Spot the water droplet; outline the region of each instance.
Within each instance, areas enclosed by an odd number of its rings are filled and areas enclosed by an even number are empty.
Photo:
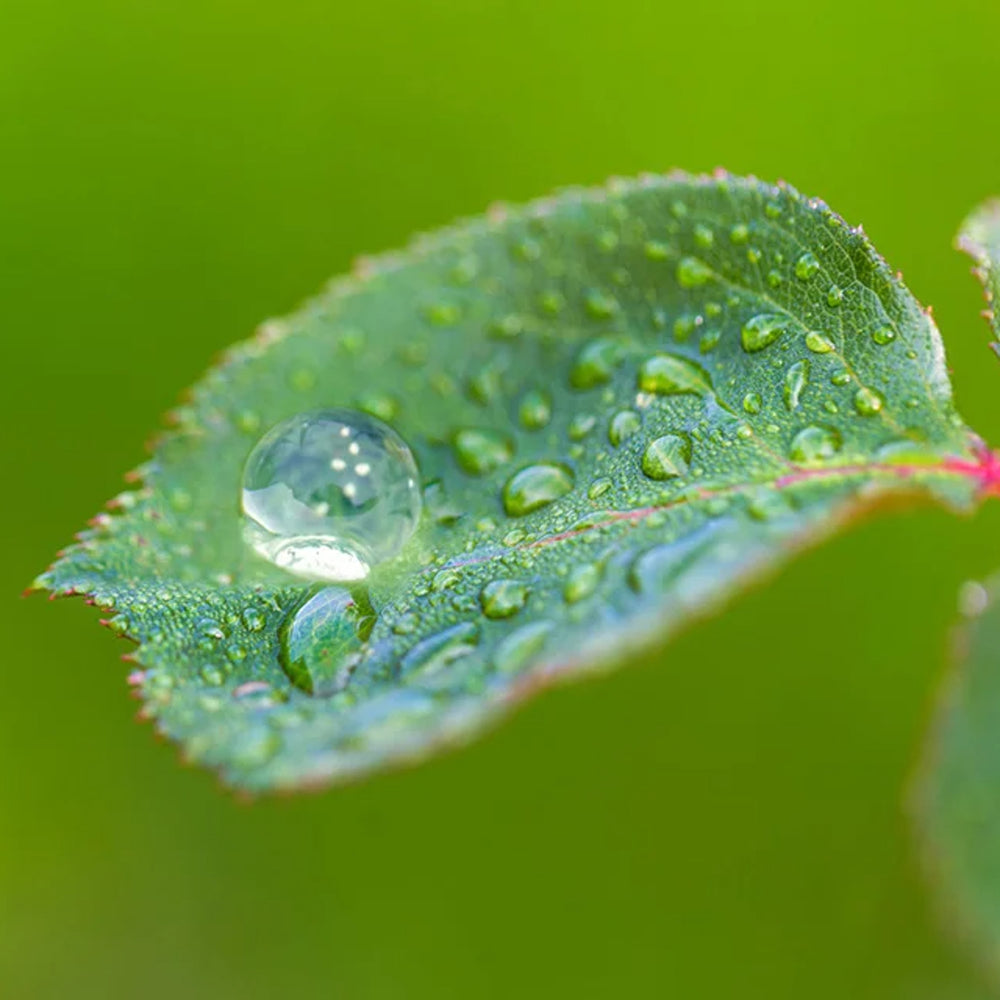
[[[372,416],[341,408],[301,413],[273,427],[254,447],[244,469],[242,495],[245,540],[265,559],[303,578],[340,582],[363,579],[374,564],[396,556],[418,525],[422,504],[416,466],[409,448],[393,429]]]
[[[776,269],[770,269],[766,275],[766,279],[770,287],[775,288],[779,287],[783,283],[784,279],[783,275]]]
[[[552,414],[551,401],[547,394],[539,390],[530,390],[523,396],[519,409],[519,420],[523,427],[534,430],[543,428],[549,423]]]
[[[884,405],[884,399],[877,391],[867,387],[861,387],[857,391],[854,397],[854,402],[855,408],[860,415],[865,416],[872,416],[881,411]]]
[[[588,489],[587,494],[589,499],[595,500],[602,496],[610,490],[613,484],[611,479],[607,477],[598,477],[591,485]]]
[[[795,266],[795,273],[798,278],[803,281],[811,279],[820,269],[820,264],[816,257],[810,252],[806,252],[797,259]]]
[[[619,305],[614,296],[599,290],[590,290],[585,299],[585,307],[590,316],[597,319],[609,319],[618,311]]]
[[[697,326],[701,324],[702,320],[700,316],[688,314],[683,314],[675,319],[673,326],[673,331],[674,337],[678,342],[682,342],[688,339]]]
[[[541,652],[553,628],[551,622],[537,621],[523,626],[506,637],[498,644],[493,657],[493,666],[499,673],[510,674],[520,672],[531,659]]]
[[[697,287],[705,284],[714,277],[714,272],[706,263],[697,257],[685,256],[678,262],[676,276],[678,283],[685,288]]]
[[[896,332],[891,326],[885,325],[874,330],[872,334],[872,338],[877,345],[884,346],[892,342],[896,339]]]
[[[243,610],[241,617],[244,625],[250,632],[258,632],[262,630],[266,624],[266,620],[263,614],[255,608],[249,607]]]
[[[514,451],[513,443],[509,437],[497,431],[486,429],[463,429],[456,434],[454,440],[454,450],[458,463],[463,470],[472,475],[486,475],[511,459]]]
[[[284,620],[279,630],[281,663],[290,681],[301,690],[317,696],[329,696],[345,686],[375,619],[370,606],[355,599],[350,591],[342,587],[327,587],[309,594]]]
[[[833,457],[841,446],[840,436],[835,430],[813,425],[805,428],[798,432],[793,439],[790,449],[790,457],[794,462],[805,463],[816,462]]]
[[[685,438],[674,434],[668,434],[653,440],[647,447],[642,458],[642,470],[650,478],[656,480],[664,480],[685,474],[688,470],[690,458],[690,444]]]
[[[667,244],[659,241],[647,241],[644,247],[644,251],[647,258],[651,260],[663,260],[668,258],[669,254],[669,248]]]
[[[837,386],[843,386],[848,384],[853,380],[850,374],[844,371],[833,374],[830,379],[831,383]]]
[[[737,244],[743,244],[747,242],[749,238],[749,227],[745,224],[740,223],[735,225],[730,229],[729,236],[732,243]]]
[[[398,401],[386,395],[377,393],[367,393],[358,397],[356,401],[358,409],[383,421],[389,422],[396,418],[399,412],[399,405]]]
[[[783,396],[786,407],[791,411],[796,410],[799,406],[801,394],[808,382],[809,372],[809,360],[802,360],[791,365],[786,372],[783,388]]]
[[[500,579],[488,583],[480,593],[480,601],[484,614],[491,619],[502,619],[510,617],[517,613],[524,607],[529,593],[526,585],[520,581],[509,579]]]
[[[760,412],[762,407],[762,400],[760,394],[755,392],[748,392],[744,397],[742,402],[743,410],[749,414],[756,414]]]
[[[473,652],[479,643],[479,627],[473,622],[462,622],[418,642],[405,654],[400,662],[400,672],[405,676],[425,676],[433,674],[457,660]]]
[[[597,564],[582,564],[574,567],[567,578],[563,590],[563,596],[567,603],[573,604],[585,599],[594,593],[602,576],[602,567]]]
[[[787,320],[779,314],[763,313],[754,316],[743,325],[741,332],[741,342],[744,350],[750,353],[756,353],[766,348],[778,340],[787,331]]]
[[[508,480],[503,489],[503,501],[506,512],[512,517],[523,516],[549,504],[572,490],[574,484],[572,474],[563,466],[545,463],[529,466],[519,471]]]
[[[702,354],[709,353],[717,346],[720,341],[722,332],[721,328],[717,328],[705,332],[700,339],[699,345],[699,349]]]
[[[579,441],[586,437],[593,429],[596,424],[597,418],[591,414],[576,414],[570,422],[568,429],[568,435],[572,441]]]
[[[439,302],[429,305],[424,311],[426,318],[431,324],[441,327],[452,327],[460,320],[461,310],[457,304],[446,302]]]
[[[578,354],[570,373],[570,383],[574,388],[587,389],[609,382],[622,359],[622,350],[617,342],[608,338],[599,338],[586,344]]]
[[[623,410],[616,413],[612,418],[609,424],[608,433],[609,441],[613,446],[618,447],[636,433],[641,427],[641,417],[632,410]]]
[[[835,284],[832,284],[827,291],[827,302],[830,307],[837,307],[842,303],[844,296],[843,290]]]
[[[835,346],[832,341],[822,334],[816,331],[811,331],[806,335],[805,342],[808,349],[815,353],[822,354],[831,352],[835,350]]]
[[[714,233],[709,227],[703,224],[697,224],[694,228],[693,233],[694,241],[699,247],[706,248],[711,247],[714,241]]]
[[[659,394],[682,394],[687,393],[702,394],[710,388],[710,379],[706,372],[698,365],[684,358],[668,354],[657,354],[643,362],[639,370],[638,385],[641,391]]]

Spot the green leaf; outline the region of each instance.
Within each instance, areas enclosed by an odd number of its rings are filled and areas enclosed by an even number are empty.
[[[287,320],[269,323],[202,381],[115,514],[102,516],[39,582],[56,593],[83,593],[114,610],[113,627],[138,641],[136,683],[160,729],[233,785],[260,789],[332,782],[457,741],[534,691],[563,677],[619,665],[719,604],[799,550],[892,494],[923,493],[960,510],[970,507],[983,487],[981,448],[953,410],[940,339],[933,323],[864,237],[819,201],[750,179],[675,175],[568,192],[517,210],[502,210],[420,240],[408,251],[370,260]],[[389,421],[414,450],[424,486],[426,516],[401,557],[373,569],[361,608],[334,596],[319,602],[367,623],[356,631],[322,615],[295,632],[291,683],[279,657],[284,623],[314,590],[253,555],[242,542],[238,512],[241,468],[260,434],[297,412],[328,406],[363,408]],[[302,690],[302,661],[322,662],[322,698]],[[334,671],[344,641],[362,646],[347,668]]]
[[[959,601],[966,620],[957,633],[953,644],[956,661],[946,681],[925,751],[913,804],[916,823],[922,838],[927,868],[946,912],[944,924],[961,935],[996,976],[1000,976],[1000,575],[987,585],[967,583]],[[985,313],[996,335],[1000,330],[993,307],[1000,285],[1000,201],[990,201],[981,206],[963,222],[957,245],[972,256],[990,308]],[[1000,460],[993,458],[984,469],[986,486],[993,493],[1000,493]]]

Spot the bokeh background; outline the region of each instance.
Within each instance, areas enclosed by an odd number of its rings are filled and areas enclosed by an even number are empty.
[[[978,289],[949,243],[964,212],[1000,186],[996,85],[1000,6],[992,0],[703,3],[561,0],[0,0],[0,443],[3,462],[0,579],[0,996],[7,998],[529,998],[576,997],[980,999],[985,988],[938,929],[906,826],[902,797],[943,666],[958,584],[1000,566],[1000,503],[967,521],[927,508],[875,520],[805,557],[721,618],[692,630],[655,662],[544,696],[473,747],[418,768],[324,795],[239,804],[133,721],[120,645],[80,601],[19,600],[19,592],[119,486],[166,410],[224,346],[248,335],[260,319],[288,311],[359,253],[377,251],[490,204],[645,170],[727,168],[790,181],[862,223],[921,300],[935,305],[965,418],[1000,444],[1000,367],[987,349]]]

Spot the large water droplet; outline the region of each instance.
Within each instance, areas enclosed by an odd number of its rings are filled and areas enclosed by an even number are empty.
[[[776,341],[787,331],[787,319],[779,314],[763,313],[754,316],[743,325],[741,332],[741,342],[744,350],[750,353],[758,352],[768,347]]]
[[[790,449],[790,456],[793,461],[801,463],[807,463],[819,461],[833,457],[841,446],[840,436],[836,430],[814,425],[803,429],[796,434],[792,441]]]
[[[642,391],[661,394],[705,393],[710,387],[710,379],[706,372],[698,365],[684,358],[668,354],[657,354],[643,362],[639,370],[638,385]]]
[[[485,586],[480,594],[480,603],[486,616],[493,619],[501,619],[511,617],[523,608],[528,596],[528,587],[522,582],[510,579],[493,580]]]
[[[690,444],[685,438],[674,434],[669,434],[653,440],[647,447],[642,458],[642,471],[651,479],[664,480],[682,475],[688,471],[690,458]]]
[[[510,460],[513,454],[513,443],[507,435],[489,429],[462,429],[455,435],[454,446],[456,458],[463,470],[473,475],[483,475],[489,473]]]
[[[408,447],[393,429],[370,415],[344,409],[329,409],[301,413],[275,426],[254,447],[244,469],[242,491],[245,539],[261,556],[292,573],[310,579],[341,582],[363,579],[373,565],[397,555],[418,524],[422,504],[416,465]]]
[[[305,692],[319,696],[330,696],[343,688],[375,620],[374,614],[369,606],[344,587],[326,587],[310,595],[286,617],[279,630],[281,663],[291,682]]]
[[[507,513],[514,517],[526,515],[554,501],[572,490],[574,483],[572,475],[564,466],[546,463],[529,466],[519,471],[508,480],[503,489],[503,502]]]

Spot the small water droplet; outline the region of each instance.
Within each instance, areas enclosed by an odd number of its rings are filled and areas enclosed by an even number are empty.
[[[596,424],[597,418],[591,414],[576,414],[570,422],[568,429],[568,435],[572,441],[579,441],[586,437],[593,429]]]
[[[809,372],[809,360],[802,360],[791,365],[786,372],[783,388],[783,396],[785,404],[789,411],[794,411],[799,407],[801,395],[808,382]]]
[[[453,442],[455,455],[459,465],[466,472],[472,475],[486,475],[511,459],[514,452],[513,443],[509,437],[497,431],[486,429],[463,429],[456,434]]]
[[[644,248],[645,256],[651,260],[663,260],[668,258],[669,254],[669,246],[661,241],[646,241]]]
[[[763,313],[752,317],[743,326],[741,332],[741,342],[744,350],[749,353],[756,353],[766,348],[777,341],[787,330],[787,320],[779,314]]]
[[[850,374],[846,372],[838,372],[831,376],[830,380],[833,385],[838,386],[844,386],[848,384],[853,380]]]
[[[310,594],[286,616],[279,630],[281,663],[290,681],[301,690],[317,696],[328,696],[345,687],[351,669],[356,663],[375,619],[373,611],[344,587],[326,587]]]
[[[597,564],[582,564],[574,567],[567,578],[563,590],[563,596],[567,603],[573,604],[585,599],[594,593],[602,577],[602,567]]]
[[[816,257],[810,252],[805,252],[797,260],[795,266],[795,273],[797,278],[804,281],[811,279],[820,269],[820,264]]]
[[[678,283],[685,288],[691,288],[704,285],[714,277],[714,272],[706,263],[697,257],[685,256],[678,262],[676,276]]]
[[[704,333],[700,339],[699,344],[699,349],[702,354],[711,352],[719,343],[721,338],[722,332],[721,328],[715,328]]]
[[[623,410],[616,413],[611,419],[608,430],[609,442],[615,447],[619,446],[635,434],[641,427],[641,417],[633,410]]]
[[[399,413],[399,405],[398,401],[389,396],[378,393],[366,393],[358,397],[356,401],[358,409],[375,417],[382,421],[389,422],[396,418]]]
[[[672,433],[653,440],[647,447],[642,458],[642,469],[646,476],[655,480],[664,480],[683,475],[688,471],[690,459],[690,445],[686,438]]]
[[[709,227],[703,224],[697,224],[694,228],[693,233],[694,241],[699,247],[706,248],[711,247],[714,241],[714,233]]]
[[[638,376],[638,387],[644,392],[660,394],[701,394],[709,390],[711,385],[709,377],[700,366],[684,358],[668,354],[656,354],[642,363]]]
[[[615,315],[619,308],[618,300],[608,293],[594,289],[589,292],[585,299],[585,307],[589,315],[596,319],[608,319]]]
[[[790,458],[794,461],[800,463],[808,463],[820,461],[834,456],[841,446],[840,436],[836,430],[814,425],[800,430],[793,439],[790,449]]]
[[[550,396],[539,390],[529,390],[523,397],[520,404],[518,414],[521,425],[527,429],[535,430],[545,427],[551,419],[552,412]]]
[[[610,381],[616,368],[622,360],[622,350],[617,342],[608,338],[599,338],[586,344],[578,354],[570,373],[570,382],[573,387],[579,389],[586,389],[605,384]]]
[[[523,516],[545,506],[573,490],[573,477],[569,470],[559,465],[544,463],[529,466],[514,474],[506,483],[503,489],[503,501],[506,512],[513,517]]]
[[[242,611],[241,618],[245,627],[252,632],[259,632],[264,628],[266,621],[265,617],[258,609],[249,606]]]
[[[854,401],[855,408],[860,415],[865,416],[872,416],[881,411],[884,405],[884,399],[880,393],[873,389],[866,387],[861,387],[855,392]]]
[[[756,414],[760,412],[762,407],[762,399],[759,393],[755,392],[749,392],[743,397],[742,404],[744,411],[750,414]]]
[[[749,227],[745,224],[740,223],[735,225],[730,229],[729,236],[732,243],[737,244],[743,244],[747,242],[749,238]]]
[[[827,302],[830,307],[837,307],[842,303],[844,296],[843,290],[838,285],[834,284],[829,287],[827,294]]]
[[[832,341],[822,334],[816,331],[811,331],[806,335],[805,342],[808,349],[815,353],[822,354],[831,352],[835,350],[835,346]]]
[[[610,490],[613,484],[611,479],[607,477],[598,477],[591,485],[588,489],[587,494],[589,499],[595,500],[602,496]]]
[[[483,588],[480,594],[480,601],[484,614],[491,619],[502,619],[511,617],[519,612],[524,606],[527,600],[529,591],[526,585],[522,582],[510,579],[493,580]]]
[[[424,639],[415,644],[403,657],[400,663],[400,673],[408,677],[432,675],[460,658],[472,653],[477,647],[479,640],[479,627],[473,622],[462,622]]]
[[[896,332],[891,326],[885,325],[874,330],[872,334],[872,338],[877,345],[884,346],[893,342],[896,338]]]
[[[393,429],[370,415],[344,409],[328,409],[299,414],[277,425],[258,442],[247,461],[243,476],[242,500],[245,539],[262,557],[300,577],[341,582],[364,578],[374,564],[396,556],[418,525],[422,504],[416,466],[409,448]]]

